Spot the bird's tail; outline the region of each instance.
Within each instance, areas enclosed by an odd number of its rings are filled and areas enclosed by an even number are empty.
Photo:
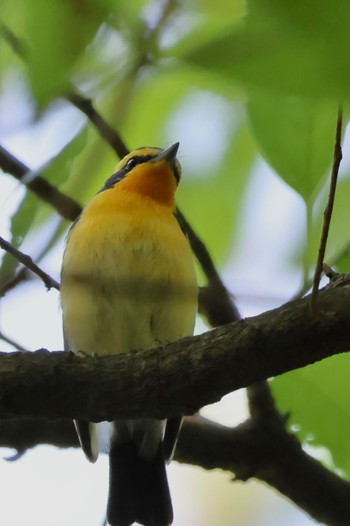
[[[109,492],[107,510],[107,520],[111,526],[129,526],[135,522],[148,526],[167,526],[171,524],[173,519],[173,512],[166,472],[162,442],[160,445],[154,458],[150,460],[146,460],[139,455],[136,445],[132,441],[124,443],[112,443],[109,455],[110,463],[110,469]]]

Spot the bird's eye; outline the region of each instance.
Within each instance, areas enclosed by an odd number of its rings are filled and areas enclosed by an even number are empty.
[[[130,158],[126,165],[127,170],[130,170],[136,166],[137,162],[135,158],[131,158],[131,160]]]

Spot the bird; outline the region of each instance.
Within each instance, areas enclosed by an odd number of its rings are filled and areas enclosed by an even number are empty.
[[[193,254],[190,245],[175,216],[175,193],[181,178],[181,166],[177,158],[178,142],[165,149],[154,147],[141,147],[127,154],[117,165],[114,173],[108,178],[99,192],[88,202],[68,233],[62,262],[60,299],[62,311],[64,344],[65,350],[96,356],[113,355],[135,351],[147,351],[161,344],[168,343],[193,334],[198,302],[198,288]],[[173,522],[173,510],[165,464],[172,458],[182,420],[182,415],[164,420],[149,418],[119,419],[107,424],[107,438],[101,436],[106,424],[74,420],[81,446],[88,460],[95,462],[102,447],[109,455],[109,485],[107,507],[107,521],[112,526],[129,526],[135,522],[145,526],[167,526]]]

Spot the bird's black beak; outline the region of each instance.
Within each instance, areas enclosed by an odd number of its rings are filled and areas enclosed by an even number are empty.
[[[161,151],[159,154],[152,158],[152,162],[158,162],[164,160],[166,160],[174,171],[176,169],[176,165],[175,163],[176,159],[176,155],[179,147],[179,142],[177,142],[173,144],[173,145],[166,149]]]

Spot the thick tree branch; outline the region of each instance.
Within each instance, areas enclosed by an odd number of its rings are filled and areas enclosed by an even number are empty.
[[[138,352],[106,357],[75,356],[70,353],[39,351],[32,353],[1,354],[0,359],[0,413],[2,417],[23,416],[61,418],[77,418],[95,421],[110,420],[119,417],[135,417],[144,416],[161,418],[179,414],[191,414],[204,405],[217,401],[225,394],[256,382],[314,362],[350,349],[350,285],[320,291],[319,304],[323,316],[313,317],[310,312],[308,298],[293,302],[263,314],[220,327],[202,335],[183,339],[147,352]]]
[[[177,448],[176,459],[181,462],[198,464],[206,469],[219,468],[232,471],[237,479],[246,480],[253,477],[269,484],[310,514],[314,519],[331,526],[347,526],[350,521],[350,483],[341,479],[303,451],[297,439],[278,425],[260,425],[251,420],[233,429],[222,426],[203,419],[186,419]]]
[[[25,418],[0,419],[0,447],[15,449],[18,453],[23,454],[29,449],[36,447],[43,444],[50,445],[60,448],[80,447],[76,431],[72,420],[68,419],[58,419],[56,420],[44,418]]]
[[[156,416],[178,412],[189,412],[203,404],[218,399],[224,392],[294,367],[298,367],[349,348],[349,317],[344,313],[349,311],[349,292],[345,287],[333,295],[327,291],[320,294],[320,307],[324,309],[322,320],[314,320],[305,314],[305,303],[296,302],[294,315],[287,305],[271,313],[279,319],[274,325],[269,313],[199,337],[185,340],[153,351],[146,356],[137,354],[125,356],[123,360],[111,358],[106,361],[89,358],[84,360],[64,354],[36,353],[21,360],[16,354],[0,360],[4,364],[9,380],[17,366],[17,381],[22,379],[22,391],[15,384],[15,395],[11,390],[10,382],[4,383],[0,395],[0,411],[6,407],[5,414],[34,414],[54,416],[52,404],[57,404],[50,389],[63,389],[65,404],[72,399],[74,416],[88,415],[89,419],[99,419],[125,414],[125,399],[132,414],[150,414],[150,406],[155,404]],[[319,520],[338,526],[349,523],[349,486],[302,452],[299,443],[285,431],[283,419],[279,418],[266,385],[260,382],[251,388],[249,394],[252,419],[233,430],[207,422],[187,421],[180,441],[177,456],[180,461],[233,470],[238,478],[245,479],[253,475],[273,485]],[[210,286],[201,292],[201,302],[210,307],[209,311],[201,308],[213,325],[220,325],[236,320],[239,316],[204,247],[187,224],[187,230],[193,249],[207,276]],[[124,156],[128,151],[118,133],[110,127],[96,111],[90,100],[73,94],[70,101],[83,111],[119,156]],[[54,206],[65,217],[74,220],[81,210],[77,203],[66,201],[66,197],[40,177],[35,176],[27,185],[40,197]],[[24,451],[28,446],[18,444],[20,438],[35,442],[38,419],[5,420],[6,431],[13,429],[12,446],[17,441],[18,449]],[[62,446],[77,444],[71,420],[46,424],[42,442],[56,444],[58,434],[62,439]],[[4,150],[0,148],[0,165],[10,166],[9,171],[20,180],[28,168]],[[48,403],[39,403],[37,414],[31,407],[31,402],[39,396],[42,402],[48,393]],[[104,404],[109,391],[113,393],[113,404]],[[121,375],[116,372],[107,371],[110,366],[122,367]],[[102,376],[107,378],[100,393],[98,386]],[[77,390],[89,403],[75,399]],[[179,410],[172,403],[180,393]],[[21,397],[29,400],[26,408],[21,405]],[[180,356],[173,361],[172,355],[178,348]],[[57,405],[58,413],[65,414],[63,405]],[[47,374],[41,383],[38,374]],[[75,383],[82,376],[82,386]],[[62,429],[66,429],[66,435],[61,434]],[[164,400],[164,392],[170,395]],[[133,377],[133,382],[124,380]]]
[[[317,520],[331,526],[348,526],[350,514],[350,484],[331,472],[303,451],[296,438],[277,425],[269,424],[262,426],[253,421],[249,420],[235,428],[226,427],[200,417],[185,418],[174,459],[179,462],[201,466],[205,469],[222,469],[233,473],[235,479],[244,480],[255,478],[267,483],[294,502]],[[78,442],[72,420],[63,420],[51,421],[43,419],[12,419],[0,421],[0,447],[14,448],[22,455],[26,450],[41,444],[49,444],[61,448],[78,447]]]

